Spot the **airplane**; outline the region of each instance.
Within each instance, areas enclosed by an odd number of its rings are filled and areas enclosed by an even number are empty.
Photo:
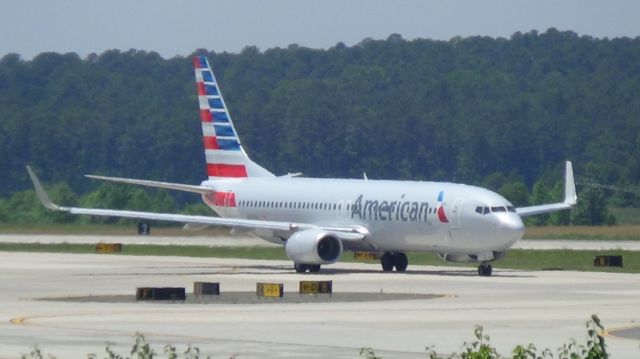
[[[125,178],[85,175],[93,179],[197,193],[218,216],[203,216],[106,209],[67,207],[59,206],[51,201],[31,167],[27,168],[39,200],[48,209],[78,214],[176,222],[195,229],[214,225],[246,230],[267,241],[283,245],[288,258],[293,261],[295,272],[320,272],[321,266],[337,262],[345,250],[374,253],[380,260],[383,271],[406,272],[408,265],[407,251],[434,252],[446,261],[479,263],[478,275],[492,276],[491,262],[504,256],[507,249],[523,237],[524,229],[522,217],[570,209],[577,203],[572,163],[567,160],[565,172],[565,197],[562,202],[517,208],[502,196],[490,190],[470,185],[440,182],[379,180],[363,179],[306,178],[299,174],[275,175],[251,160],[243,147],[206,56],[193,57],[208,179],[194,185]]]

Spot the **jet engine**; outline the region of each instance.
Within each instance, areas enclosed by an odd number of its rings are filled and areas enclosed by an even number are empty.
[[[503,258],[506,252],[502,251],[496,251],[492,252],[488,252],[477,254],[454,254],[440,253],[439,256],[444,260],[450,262],[462,262],[466,263],[481,262],[486,262],[496,260]]]
[[[328,264],[336,262],[341,256],[343,249],[341,241],[332,233],[318,229],[310,229],[294,233],[287,241],[285,245],[285,250],[288,257],[296,263],[311,264]]]

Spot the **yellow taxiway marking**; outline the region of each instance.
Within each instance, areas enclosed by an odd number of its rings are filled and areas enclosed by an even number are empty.
[[[23,324],[26,320],[28,318],[22,317],[15,317],[17,318],[12,318],[10,321],[10,323],[17,325],[19,325]]]

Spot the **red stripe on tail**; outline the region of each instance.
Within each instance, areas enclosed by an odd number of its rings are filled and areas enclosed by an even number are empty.
[[[213,122],[213,118],[211,113],[210,110],[206,109],[204,110],[200,110],[200,117],[202,122]]]
[[[223,164],[211,164],[207,163],[207,172],[209,177],[238,177],[236,178],[248,177],[245,165]]]
[[[216,137],[212,136],[204,136],[203,138],[204,146],[205,150],[215,150],[219,149],[219,146],[217,142]]]
[[[198,95],[203,96],[207,95],[206,94],[204,84],[203,82],[197,82],[196,85],[197,85],[197,89]]]

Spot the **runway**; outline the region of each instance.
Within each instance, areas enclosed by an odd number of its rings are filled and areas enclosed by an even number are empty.
[[[34,235],[12,234],[0,234],[0,242],[35,243],[78,243],[93,244],[101,242],[117,242],[125,244],[160,245],[198,245],[216,247],[227,246],[250,247],[278,247],[279,245],[270,243],[255,237],[245,235],[208,237],[204,236],[158,236],[154,235],[148,236],[116,236],[94,235]],[[640,251],[640,241],[609,240],[605,241],[591,240],[559,240],[553,239],[531,240],[527,239],[518,241],[512,248],[519,249],[552,250],[556,249],[583,250],[623,250]]]
[[[640,275],[633,274],[557,271],[535,272],[496,270],[493,277],[478,277],[474,269],[447,267],[411,266],[408,273],[381,273],[377,264],[343,263],[327,266],[325,273],[314,275],[294,274],[290,262],[232,259],[129,256],[85,254],[18,253],[0,252],[0,358],[16,358],[36,343],[43,352],[61,358],[85,358],[88,353],[103,355],[106,342],[111,342],[118,353],[128,356],[136,332],[144,333],[154,349],[160,353],[165,344],[174,344],[182,353],[190,343],[200,348],[203,357],[226,358],[236,355],[240,358],[357,358],[361,347],[373,347],[377,355],[387,358],[423,358],[425,345],[434,345],[441,354],[458,352],[463,341],[472,341],[474,326],[481,323],[500,353],[507,356],[516,345],[532,342],[540,349],[548,347],[554,351],[572,338],[584,343],[586,332],[584,324],[592,314],[597,314],[610,333],[621,328],[622,334],[605,337],[613,358],[637,358],[640,354],[637,326],[640,322]],[[297,291],[298,280],[332,280],[335,292],[434,294],[439,297],[429,299],[350,302],[301,303],[219,304],[153,303],[134,302],[124,303],[44,301],[37,298],[118,295],[133,295],[137,286],[182,286],[190,290],[194,281],[220,281],[222,291],[253,291],[257,282],[282,282],[286,291]]]

